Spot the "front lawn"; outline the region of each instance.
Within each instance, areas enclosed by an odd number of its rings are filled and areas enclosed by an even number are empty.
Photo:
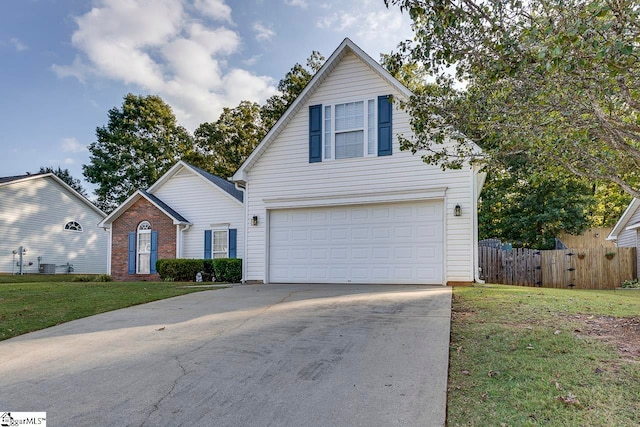
[[[54,282],[50,280],[42,282],[28,282],[32,280],[43,280],[41,276],[0,276],[0,341],[29,332],[45,328],[80,318],[104,312],[153,301],[205,290],[208,288],[187,288],[184,283],[158,282]],[[71,276],[53,276],[53,281],[61,277],[71,280]],[[16,279],[22,283],[15,283]]]
[[[448,426],[640,426],[640,291],[591,291],[483,285],[454,289],[449,375],[448,406]]]

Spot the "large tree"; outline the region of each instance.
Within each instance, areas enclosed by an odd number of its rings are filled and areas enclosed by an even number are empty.
[[[514,244],[519,247],[525,247],[541,249],[553,249],[555,245],[555,237],[562,231],[572,234],[579,234],[591,225],[589,214],[593,208],[595,201],[591,186],[583,179],[552,168],[541,172],[532,166],[526,154],[521,154],[510,157],[506,165],[500,171],[492,170],[488,175],[482,194],[479,210],[479,239],[497,238]]]
[[[393,58],[399,62],[408,61],[426,69],[438,85],[437,90],[419,91],[407,104],[415,137],[400,138],[403,148],[423,152],[425,161],[447,167],[461,167],[464,162],[477,156],[467,138],[475,141],[484,149],[484,160],[498,168],[511,155],[523,152],[536,154],[531,158],[541,169],[552,164],[583,177],[616,183],[632,196],[640,196],[640,84],[640,5],[637,0],[436,0],[384,0],[387,5],[396,5],[411,15],[415,39],[402,43]],[[446,136],[454,135],[454,144],[447,144]],[[451,132],[450,124],[455,124],[460,133]]]
[[[186,160],[215,174],[224,177],[231,176],[246,159],[266,134],[298,96],[321,67],[325,59],[318,51],[313,51],[307,62],[307,68],[296,63],[278,84],[279,93],[269,98],[263,106],[253,102],[243,101],[235,108],[225,108],[216,122],[202,123],[194,133],[194,140],[195,150]]]
[[[86,189],[82,185],[81,180],[73,177],[68,169],[63,169],[59,166],[55,169],[51,167],[47,167],[41,166],[38,172],[39,174],[47,173],[52,173],[63,181],[80,194],[86,198],[87,197],[87,193]]]
[[[231,177],[242,162],[248,157],[264,135],[265,131],[260,113],[260,105],[249,101],[242,101],[236,108],[224,108],[218,120],[214,122],[201,124],[194,133],[195,155],[186,160],[216,175],[223,177]]]
[[[178,124],[170,107],[158,96],[140,96],[129,94],[124,97],[124,101],[121,108],[112,108],[108,113],[108,125],[96,128],[97,140],[89,145],[90,163],[83,166],[83,173],[88,182],[99,185],[94,193],[98,196],[97,205],[108,213],[121,203],[134,191],[140,188],[146,188],[153,183],[184,155],[188,155],[193,149],[192,139],[187,131]]]

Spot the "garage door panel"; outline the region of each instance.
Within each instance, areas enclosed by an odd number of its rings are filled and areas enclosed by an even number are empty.
[[[327,208],[293,209],[270,212],[269,257],[270,263],[269,276],[270,282],[368,283],[443,283],[443,241],[442,202],[421,202]]]

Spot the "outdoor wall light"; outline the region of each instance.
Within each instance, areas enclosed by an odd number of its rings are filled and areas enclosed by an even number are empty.
[[[257,226],[258,224],[258,216],[254,215],[251,222],[253,226]]]
[[[461,206],[458,204],[457,204],[454,209],[454,215],[457,217],[461,216],[462,212],[461,210]]]

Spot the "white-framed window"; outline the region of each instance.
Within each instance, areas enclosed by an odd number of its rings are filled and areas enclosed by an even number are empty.
[[[228,258],[228,241],[229,243],[228,234],[228,229],[213,229],[212,232],[212,258]]]
[[[323,160],[354,158],[358,157],[373,156],[377,154],[376,125],[376,99],[368,99],[330,105],[324,105],[323,110]]]
[[[150,274],[151,246],[151,224],[147,221],[143,221],[138,225],[137,232],[136,261],[136,270],[137,274]]]
[[[65,231],[69,231],[82,232],[83,230],[81,224],[76,221],[70,221],[65,225],[64,229]]]

